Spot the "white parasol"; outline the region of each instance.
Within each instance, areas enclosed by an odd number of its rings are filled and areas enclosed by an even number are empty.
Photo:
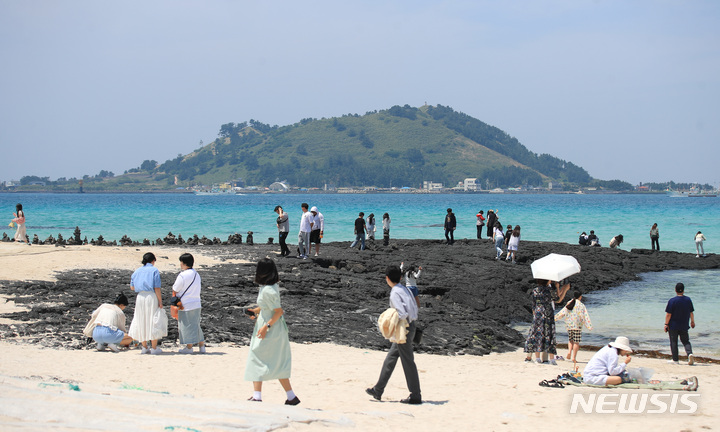
[[[544,279],[552,281],[560,281],[581,271],[581,268],[577,260],[571,256],[552,253],[533,262],[531,266],[533,277],[537,279]]]

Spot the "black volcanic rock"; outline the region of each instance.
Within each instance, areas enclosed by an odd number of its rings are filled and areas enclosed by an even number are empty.
[[[508,327],[511,321],[530,321],[532,277],[530,263],[552,252],[576,256],[583,272],[569,279],[574,286],[586,292],[606,289],[637,278],[639,273],[676,269],[720,269],[720,257],[713,255],[699,260],[692,254],[599,248],[550,242],[521,242],[517,265],[495,260],[495,246],[488,240],[459,240],[451,247],[438,240],[394,240],[390,247],[370,242],[366,251],[349,248],[348,241],[322,244],[320,256],[312,259],[276,258],[281,280],[282,302],[292,342],[332,342],[361,348],[384,349],[390,345],[377,331],[376,319],[388,306],[389,288],[383,279],[387,265],[401,263],[421,265],[424,271],[418,281],[421,304],[419,326],[425,330],[423,342],[416,350],[440,354],[484,354],[515,349],[524,343],[524,336]],[[20,337],[43,345],[76,349],[88,346],[81,333],[92,311],[101,303],[111,301],[122,288],[131,300],[126,312],[129,324],[132,318],[135,296],[128,288],[132,270],[85,270],[62,273],[56,282],[33,281],[0,283],[0,293],[10,296],[17,304],[29,307],[30,312],[4,313],[3,317],[23,322],[15,325],[0,325],[0,338]],[[247,259],[251,264],[223,264],[207,267],[196,257],[196,267],[203,279],[202,327],[208,344],[226,342],[242,345],[249,343],[253,322],[243,315],[242,307],[255,304],[258,288],[253,282],[255,263],[260,257],[275,256],[280,247],[269,245],[207,245],[201,246],[180,246],[191,252],[200,247],[203,254],[213,254],[222,261],[229,259]],[[168,299],[176,274],[162,273],[164,299]],[[177,323],[171,319],[169,336],[162,343],[177,343]]]

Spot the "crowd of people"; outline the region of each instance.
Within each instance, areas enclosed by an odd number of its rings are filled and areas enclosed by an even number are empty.
[[[152,252],[143,254],[142,265],[131,275],[130,288],[137,293],[132,321],[129,330],[126,329],[126,317],[123,310],[130,304],[127,295],[119,293],[113,302],[100,305],[91,315],[83,334],[94,341],[98,350],[118,352],[134,343],[140,346],[140,354],[159,355],[163,353],[157,342],[168,334],[168,317],[163,307],[160,271],[155,267],[156,257]],[[278,379],[287,394],[286,405],[298,405],[300,401],[291,388],[290,377],[292,364],[288,330],[280,300],[279,277],[275,262],[271,259],[265,258],[258,261],[254,282],[260,286],[255,308],[245,308],[245,314],[255,322],[244,376],[245,380],[253,382],[253,395],[247,400],[262,401],[262,385],[264,381]],[[178,257],[181,270],[172,287],[171,314],[178,322],[179,354],[193,354],[196,344],[201,355],[206,353],[205,338],[200,324],[202,308],[201,298],[202,278],[194,268],[194,257],[187,252]]]
[[[142,264],[131,276],[130,287],[136,294],[133,319],[128,330],[124,311],[130,300],[121,292],[112,303],[103,304],[94,311],[83,333],[94,341],[98,350],[116,352],[135,343],[140,345],[140,354],[162,355],[157,341],[167,336],[168,320],[163,307],[160,271],[155,267],[156,257],[152,252],[143,254]],[[279,275],[273,259],[263,258],[256,265],[255,283],[260,286],[256,307],[244,310],[248,317],[255,321],[245,373],[245,380],[253,382],[253,393],[249,401],[262,401],[262,385],[264,381],[277,379],[287,394],[286,405],[298,405],[300,401],[290,383],[292,364],[288,330],[280,300]],[[527,362],[546,363],[557,365],[557,360],[571,360],[575,366],[584,328],[593,329],[590,316],[583,302],[582,292],[575,290],[571,299],[555,314],[556,305],[562,304],[570,289],[570,283],[536,278],[532,291],[533,317],[524,348]],[[398,361],[402,363],[410,396],[400,402],[411,404],[422,404],[419,378],[413,355],[413,344],[418,342],[422,334],[418,321],[420,304],[417,283],[423,267],[402,263],[386,268],[385,281],[390,288],[390,307],[396,315],[396,325],[404,326],[405,341],[394,340],[382,366],[379,378],[366,392],[379,401]],[[201,324],[202,278],[194,268],[194,257],[187,252],[179,257],[180,272],[175,279],[170,300],[171,316],[178,320],[180,354],[192,354],[196,345],[200,354],[207,352]],[[598,385],[614,385],[629,381],[626,366],[631,360],[632,350],[628,338],[619,335],[616,340],[603,347],[590,359],[584,371],[585,382]],[[695,327],[693,302],[684,293],[684,284],[678,283],[675,288],[676,296],[668,301],[664,329],[669,335],[673,363],[679,363],[678,340],[682,343],[690,366],[695,362],[687,330]],[[477,238],[481,240],[483,228],[487,225],[487,235],[495,244],[495,259],[499,261],[505,247],[506,260],[515,263],[520,239],[520,226],[508,225],[504,232],[496,210],[489,210],[486,217],[482,210],[476,214]],[[319,256],[324,230],[324,218],[317,207],[302,203],[298,242],[298,258],[307,259],[315,243],[315,256]],[[365,240],[374,241],[376,229],[375,215],[371,213],[366,219],[362,211],[354,223],[355,238],[350,247],[365,249]],[[281,258],[291,254],[286,241],[290,227],[289,216],[281,206],[275,206]],[[558,356],[554,323],[564,319],[568,332],[568,352],[565,358]],[[447,245],[453,245],[457,219],[449,207],[443,224]],[[13,221],[18,227],[16,241],[27,240],[24,227],[26,214],[18,203]],[[580,244],[598,247],[600,242],[593,230],[589,235],[581,234]],[[390,216],[385,212],[382,222],[384,245],[389,243]],[[652,249],[659,250],[659,229],[655,223],[650,230]],[[699,230],[695,237],[697,256],[704,255],[703,244],[705,238]],[[624,241],[621,234],[612,238],[609,247],[617,247]]]

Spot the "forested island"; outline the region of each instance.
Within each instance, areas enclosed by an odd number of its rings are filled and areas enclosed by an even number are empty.
[[[416,107],[395,105],[389,109],[322,119],[306,118],[287,126],[268,125],[256,120],[221,124],[217,138],[186,155],[181,154],[162,163],[149,159],[119,175],[107,170],[100,170],[98,174],[52,180],[47,177],[28,175],[19,180],[0,183],[0,190],[11,191],[83,192],[104,191],[110,192],[167,191],[187,190],[193,187],[225,184],[231,187],[263,189],[278,181],[292,189],[320,188],[331,191],[340,188],[423,188],[424,182],[439,185],[436,189],[448,191],[468,179],[474,180],[472,191],[512,188],[528,191],[535,189],[618,191],[633,191],[637,187],[621,180],[601,180],[592,178],[584,168],[551,155],[534,153],[509,134],[470,116],[441,105]],[[670,183],[645,183],[643,190],[688,189],[694,185]],[[711,185],[701,185],[705,189],[712,189]]]

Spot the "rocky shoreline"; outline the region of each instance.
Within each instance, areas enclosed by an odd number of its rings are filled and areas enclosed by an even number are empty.
[[[530,290],[532,286],[531,262],[551,252],[576,256],[582,267],[582,273],[569,279],[573,286],[587,292],[606,289],[637,278],[640,273],[678,269],[720,269],[720,256],[714,255],[699,259],[692,254],[587,247],[553,242],[521,242],[517,265],[495,260],[494,247],[488,240],[459,240],[451,247],[438,240],[393,240],[390,246],[369,242],[366,251],[348,248],[349,242],[335,242],[322,245],[320,257],[304,260],[278,257],[279,246],[266,244],[192,245],[172,246],[213,255],[221,259],[246,259],[252,263],[265,256],[275,257],[280,273],[283,305],[292,341],[300,343],[328,342],[369,349],[386,349],[390,344],[377,332],[375,320],[388,306],[389,289],[383,280],[386,265],[401,263],[422,265],[423,273],[418,282],[421,299],[420,327],[425,329],[423,341],[416,349],[420,352],[450,355],[465,354],[480,355],[517,349],[524,343],[524,336],[507,326],[514,321],[528,321],[531,317]],[[131,303],[126,312],[129,322],[133,314],[134,298],[129,289],[129,280],[133,270],[85,270],[61,273],[56,282],[36,281],[0,281],[0,293],[30,310],[1,315],[20,323],[0,325],[0,337],[58,348],[82,349],[90,347],[81,333],[90,314],[99,304],[109,301],[121,289],[130,295]],[[249,343],[253,323],[242,314],[242,307],[255,303],[258,288],[253,284],[254,264],[222,264],[209,267],[197,266],[203,280],[203,306],[202,325],[208,344],[226,343],[244,345]],[[162,274],[165,305],[176,274]],[[169,335],[161,344],[171,346],[177,342],[177,325],[171,318]],[[141,247],[137,256],[150,249],[159,257],[165,255],[162,246]]]

